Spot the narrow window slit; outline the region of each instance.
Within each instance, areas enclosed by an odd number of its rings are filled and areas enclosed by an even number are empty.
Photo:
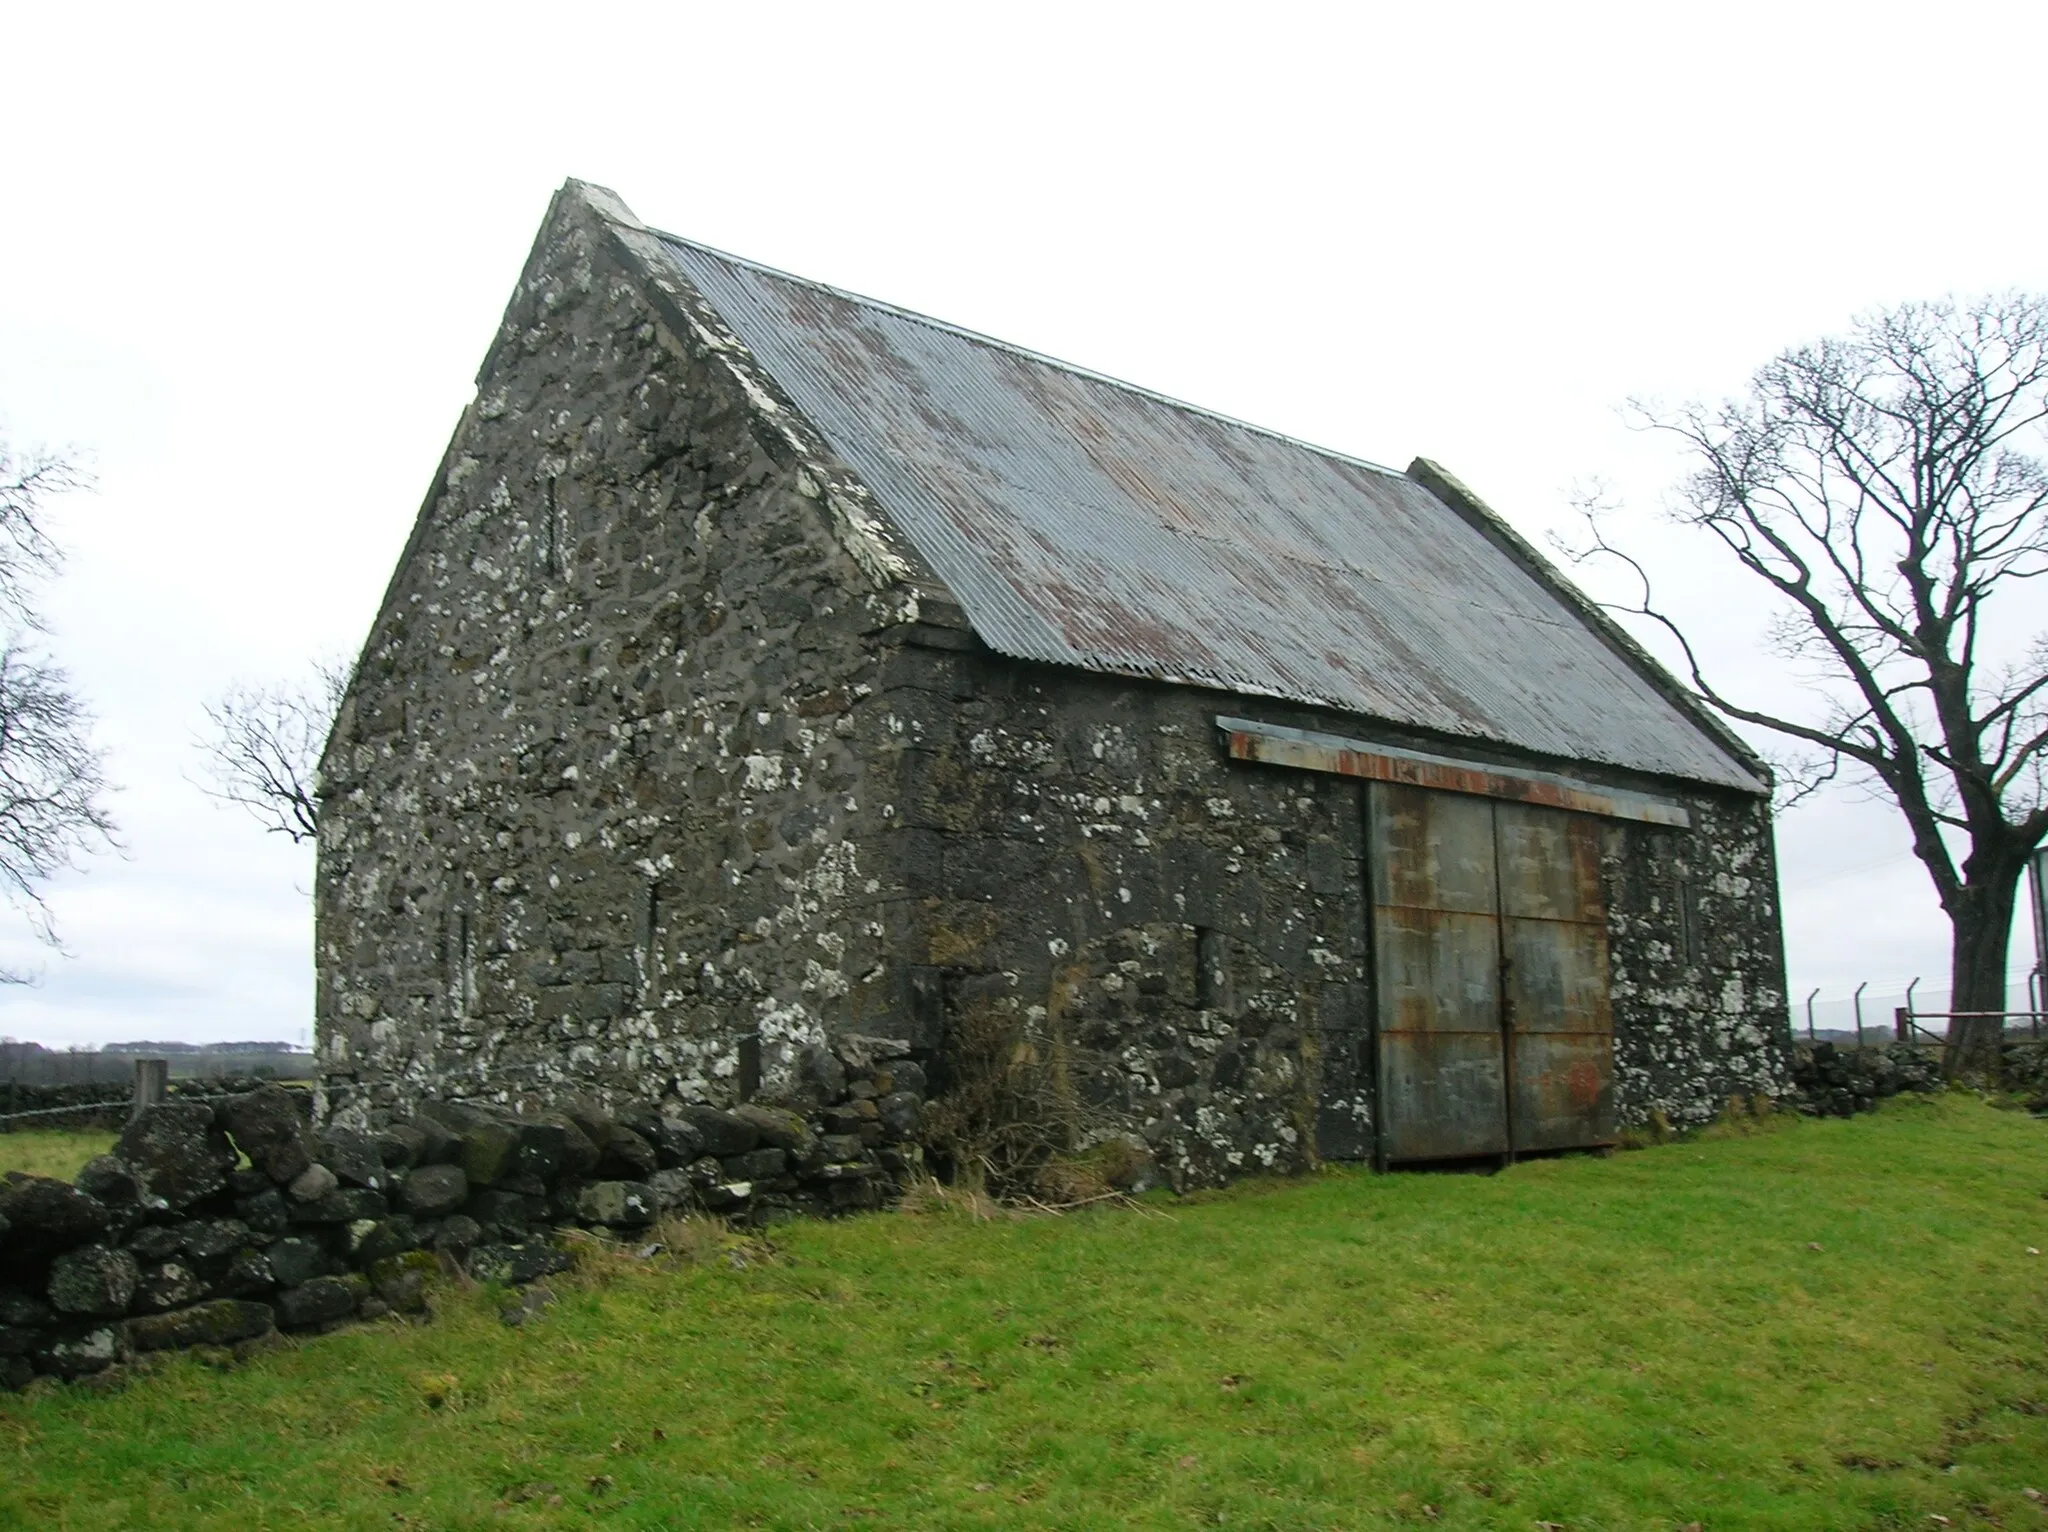
[[[471,919],[467,909],[459,909],[451,915],[446,946],[446,964],[451,1010],[457,1018],[473,1015],[476,995]]]
[[[759,1034],[751,1034],[740,1038],[738,1046],[738,1073],[737,1084],[739,1097],[742,1102],[751,1101],[760,1091],[762,1070],[762,1044]]]
[[[557,494],[558,478],[551,475],[545,479],[545,502],[542,533],[542,549],[544,570],[548,575],[558,577],[565,572],[565,530],[562,524],[562,513]]]
[[[640,998],[644,1005],[653,999],[659,984],[658,938],[659,922],[659,886],[650,879],[645,889],[638,957]]]
[[[1678,952],[1682,962],[1688,965],[1696,965],[1702,960],[1697,890],[1689,878],[1681,875],[1674,878],[1672,893],[1672,916],[1676,932]]]

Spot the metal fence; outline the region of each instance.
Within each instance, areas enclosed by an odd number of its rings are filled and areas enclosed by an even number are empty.
[[[1808,1042],[1829,1041],[1845,1046],[1873,1046],[1908,1039],[1936,1047],[1945,1043],[1949,1020],[1966,1015],[1998,1016],[2006,1039],[2048,1038],[2048,996],[2039,970],[2009,977],[2003,1009],[1964,1013],[1953,1010],[1950,992],[1945,985],[1923,983],[1923,979],[1860,982],[1853,987],[1826,991],[1819,985],[1793,1001],[1794,1038]]]
[[[30,1084],[0,1083],[0,1134],[41,1129],[66,1130],[94,1126],[113,1129],[156,1101],[170,1100],[208,1104],[229,1099],[275,1081],[267,1075],[172,1078],[167,1060],[136,1057],[124,1060],[129,1067],[126,1081],[99,1079]],[[80,1099],[36,1106],[22,1106],[23,1099],[46,1098],[49,1091],[75,1091]],[[208,1085],[228,1087],[209,1091]]]
[[[1998,1018],[2002,1038],[2008,1041],[2018,1039],[2039,1040],[2043,1035],[2043,1023],[2048,1020],[2048,1013],[2036,1010],[2020,1012],[2002,1011],[1916,1012],[1902,1006],[1894,1012],[1895,1041],[1919,1043],[1928,1046],[1945,1046],[1949,1029],[1946,1025],[1938,1032],[1922,1024],[1929,1021],[1953,1022],[1957,1020]]]
[[[1937,1049],[1946,1047],[1950,1022],[1966,1019],[1998,1018],[2002,1041],[2038,1041],[2048,1036],[2048,1011],[1916,1011],[1897,1006],[1890,1027],[1874,1022],[1865,1026],[1860,1019],[1853,1035],[1839,1045],[1854,1047],[1879,1047],[1895,1042]],[[1810,1023],[1805,1033],[1805,1041],[1837,1041],[1843,1034],[1831,1031],[1825,1039],[1819,1039]],[[1939,1030],[1927,1023],[1942,1022]]]

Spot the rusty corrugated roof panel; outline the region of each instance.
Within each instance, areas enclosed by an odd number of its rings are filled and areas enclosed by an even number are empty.
[[[986,645],[1015,657],[1327,706],[1428,731],[1755,791],[1758,780],[1665,698],[1532,575],[1410,477],[1215,415],[916,315],[664,236],[661,246],[951,589]]]

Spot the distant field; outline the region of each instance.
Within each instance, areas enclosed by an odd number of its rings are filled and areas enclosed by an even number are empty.
[[[0,1527],[65,1527],[1258,1528],[1745,1529],[2048,1527],[2033,1490],[2048,1493],[2048,1255],[2048,1125],[1958,1096],[1617,1156],[1533,1162],[1497,1176],[1339,1173],[1128,1210],[988,1222],[955,1213],[877,1216],[777,1231],[775,1258],[639,1264],[557,1282],[557,1305],[521,1329],[500,1324],[495,1294],[445,1292],[429,1327],[374,1326],[276,1351],[226,1374],[182,1358],[109,1398],[75,1389],[0,1399]]]
[[[0,1174],[12,1169],[70,1180],[91,1158],[111,1150],[116,1135],[103,1132],[16,1131],[0,1134]]]

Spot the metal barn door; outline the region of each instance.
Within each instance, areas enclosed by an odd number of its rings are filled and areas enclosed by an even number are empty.
[[[1382,1149],[1387,1161],[1443,1159],[1600,1144],[1612,1139],[1612,1044],[1605,923],[1597,832],[1591,821],[1565,812],[1386,783],[1369,787]]]
[[[1378,985],[1379,1072],[1383,1155],[1390,1160],[1418,1160],[1505,1153],[1509,1150],[1502,1023],[1500,920],[1493,804],[1487,799],[1374,782],[1371,797],[1374,948]]]

